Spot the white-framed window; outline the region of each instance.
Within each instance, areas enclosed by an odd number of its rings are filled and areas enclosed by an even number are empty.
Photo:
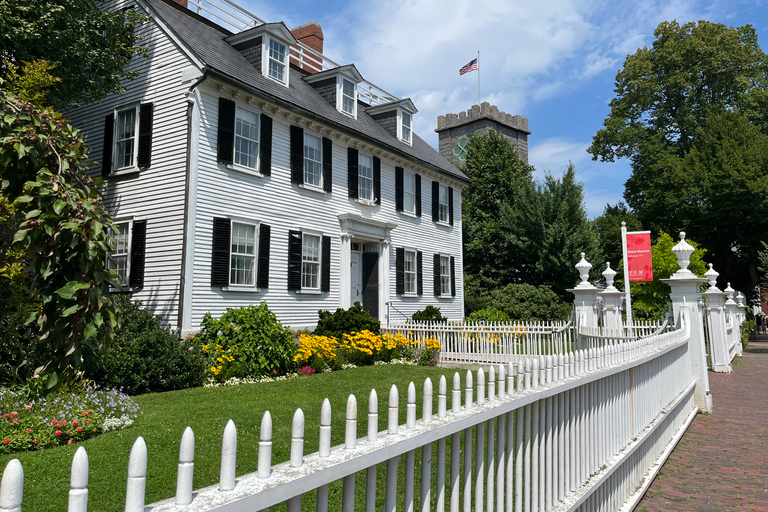
[[[400,111],[400,139],[410,145],[412,141],[412,114],[404,110]]]
[[[113,222],[113,229],[111,233],[111,241],[112,250],[110,253],[111,260],[108,260],[108,268],[114,269],[117,273],[119,282],[122,287],[129,287],[132,221]]]
[[[113,170],[118,170],[136,167],[137,141],[139,117],[138,112],[139,105],[133,105],[116,109],[115,113],[114,144],[114,159]]]
[[[451,295],[451,273],[450,256],[440,254],[440,296],[447,296]]]
[[[238,106],[236,110],[235,128],[234,163],[246,167],[253,169],[258,169],[260,117],[260,115]]]
[[[341,112],[349,115],[356,118],[356,87],[354,82],[344,77],[340,77],[340,108]]]
[[[301,290],[320,290],[321,251],[321,236],[307,233],[302,233],[302,257],[301,280]]]
[[[439,188],[439,222],[447,223],[450,221],[449,204],[449,186],[440,183]]]
[[[403,172],[403,211],[416,214],[416,177],[414,173],[406,171]]]
[[[417,251],[405,249],[404,254],[404,293],[409,294],[417,294]]]
[[[304,184],[320,187],[323,187],[322,158],[322,139],[314,135],[304,132]]]
[[[374,201],[374,183],[373,160],[371,156],[359,154],[358,161],[358,198],[369,201]]]
[[[267,60],[268,76],[282,83],[287,84],[287,62],[288,54],[286,45],[270,37],[268,38],[267,53],[268,51]]]
[[[256,245],[257,225],[248,223],[238,222],[233,220],[231,224],[230,251],[230,271],[229,284],[233,285],[254,286],[256,274]]]

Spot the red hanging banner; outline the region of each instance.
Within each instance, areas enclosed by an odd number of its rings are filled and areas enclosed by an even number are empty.
[[[627,254],[627,261],[629,273],[629,281],[652,281],[653,279],[651,250],[650,231],[644,231],[642,232],[629,232],[626,234]]]

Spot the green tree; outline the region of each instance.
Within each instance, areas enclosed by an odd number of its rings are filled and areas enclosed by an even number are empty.
[[[26,65],[21,74],[10,63],[6,79],[0,79],[0,175],[1,193],[23,219],[15,230],[10,249],[18,252],[4,258],[27,265],[29,295],[41,305],[28,318],[26,324],[36,320],[41,340],[45,340],[52,354],[38,372],[48,375],[48,386],[53,387],[75,376],[82,361],[83,346],[97,353],[109,340],[110,328],[116,325],[114,304],[108,294],[109,285],[117,285],[116,273],[106,268],[111,221],[101,203],[99,185],[86,172],[87,147],[82,137],[59,113],[45,105],[45,89],[59,80],[49,74],[50,64],[39,62]]]
[[[611,110],[588,150],[595,157],[609,162],[622,157],[630,158],[633,173],[626,184],[624,197],[643,225],[654,231],[687,231],[711,251],[718,267],[740,285],[755,281],[754,260],[755,246],[749,233],[751,220],[746,214],[736,219],[728,210],[734,205],[760,203],[754,186],[746,186],[745,179],[766,180],[753,170],[764,167],[760,148],[764,143],[748,125],[765,126],[768,119],[768,58],[759,47],[755,30],[749,25],[736,28],[705,21],[681,25],[675,22],[662,22],[654,32],[656,38],[651,48],[644,47],[628,57],[616,77],[616,96],[610,103]],[[729,171],[725,155],[734,156],[745,164],[737,172]],[[706,169],[708,174],[721,182],[699,177],[705,163],[716,167]],[[725,204],[720,199],[730,188],[732,204]],[[762,202],[757,215],[766,210]]]
[[[593,222],[599,240],[599,244],[603,254],[605,262],[598,262],[597,266],[600,272],[605,269],[604,263],[609,262],[615,268],[623,257],[623,253],[621,235],[621,223],[626,221],[627,231],[640,231],[642,228],[638,218],[623,202],[619,202],[615,205],[607,204],[604,209],[602,215],[594,219]]]
[[[644,282],[632,282],[630,286],[632,297],[632,309],[634,317],[658,319],[664,316],[668,310],[667,301],[671,292],[671,287],[659,280],[668,278],[679,269],[677,259],[671,249],[678,243],[668,234],[662,231],[651,248],[654,281]],[[688,269],[701,278],[706,271],[708,267],[702,258],[707,251],[697,243],[687,238],[685,240],[696,249],[691,255]],[[617,270],[617,284],[620,289],[624,289],[623,272],[623,260]]]
[[[133,79],[137,73],[123,70],[133,54],[146,55],[146,49],[137,45],[139,41],[135,34],[135,28],[148,18],[131,8],[118,11],[107,11],[100,9],[106,2],[102,0],[46,0],[24,1],[0,1],[0,59],[19,65],[23,62],[46,60],[57,67],[51,73],[61,79],[52,86],[48,99],[61,110],[76,103],[99,100],[111,92],[120,92],[124,90],[123,79]],[[6,78],[12,67],[0,64],[0,78]]]

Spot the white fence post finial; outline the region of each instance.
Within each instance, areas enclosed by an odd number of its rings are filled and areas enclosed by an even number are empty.
[[[299,467],[303,466],[304,437],[305,435],[305,419],[303,410],[300,408],[295,411],[292,422],[292,436],[290,458],[291,467]]]
[[[455,371],[453,379],[452,400],[452,412],[457,413],[461,411],[461,381],[459,373]]]
[[[87,512],[88,494],[89,465],[87,453],[81,445],[77,450],[73,458],[71,469],[70,486],[68,506],[68,512]]]
[[[319,457],[326,457],[330,456],[331,446],[331,421],[332,417],[331,410],[331,406],[329,401],[326,397],[321,406],[320,428],[319,441]]]
[[[438,418],[442,419],[447,416],[447,381],[444,375],[441,375],[438,385]]]
[[[354,394],[350,394],[348,398],[346,412],[345,439],[345,449],[356,449],[358,412],[357,400]]]
[[[147,449],[146,444],[142,437],[138,437],[134,443],[129,456],[125,512],[144,512],[147,468]]]
[[[271,474],[272,444],[273,428],[271,415],[269,411],[265,411],[261,424],[260,431],[260,439],[258,452],[257,475],[259,479],[267,479]]]
[[[23,488],[24,474],[22,466],[18,459],[12,459],[7,464],[2,476],[0,483],[0,511],[5,512],[21,512],[21,506],[23,495]]]
[[[222,440],[222,448],[219,491],[229,491],[235,488],[236,457],[237,453],[237,431],[234,422],[230,419],[227,423],[224,430]]]
[[[425,380],[423,387],[423,399],[422,416],[424,424],[428,425],[432,423],[433,405],[433,387],[431,379],[427,377]]]
[[[177,505],[189,505],[192,501],[194,463],[195,443],[194,434],[192,428],[187,426],[184,431],[180,442],[179,459],[177,471],[177,481],[175,501]]]
[[[399,395],[397,387],[393,384],[391,387],[389,394],[388,409],[388,434],[398,434],[399,412]]]
[[[378,399],[376,390],[372,389],[369,395],[368,412],[368,435],[367,437],[369,442],[375,442],[378,438]]]
[[[473,407],[473,378],[471,370],[468,370],[466,374],[465,383],[465,410],[471,410]]]
[[[406,428],[411,429],[415,427],[416,421],[416,394],[414,382],[410,382],[407,389],[406,421]]]

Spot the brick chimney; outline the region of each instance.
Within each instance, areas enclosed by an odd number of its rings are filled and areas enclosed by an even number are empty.
[[[323,48],[324,38],[321,26],[316,22],[312,21],[291,30],[291,32],[296,39],[319,53],[323,53]],[[298,47],[291,47],[291,63],[311,74],[315,73],[322,69],[322,61],[310,55],[304,53],[300,62],[299,58],[300,54],[304,52],[302,48],[301,52]]]

